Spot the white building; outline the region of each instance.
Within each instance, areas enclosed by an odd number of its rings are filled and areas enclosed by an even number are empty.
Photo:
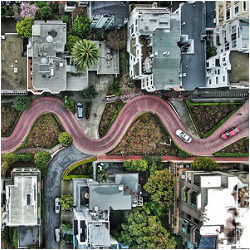
[[[243,88],[249,88],[249,54],[235,51],[226,51],[210,58],[207,61],[207,80],[206,84],[208,88],[228,87]]]
[[[179,89],[182,84],[180,77],[180,63],[181,59],[180,54],[180,49],[177,44],[180,38],[179,14],[172,14],[168,8],[161,8],[156,6],[150,7],[138,7],[136,6],[130,14],[128,25],[128,41],[127,48],[130,58],[129,60],[130,64],[130,77],[135,80],[141,80],[141,88],[151,92],[158,90],[171,88],[175,89]]]

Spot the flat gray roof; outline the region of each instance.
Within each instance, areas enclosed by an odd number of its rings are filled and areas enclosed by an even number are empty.
[[[108,223],[102,223],[100,226],[100,223],[90,223],[88,224],[89,236],[89,242],[91,245],[100,246],[109,246],[110,244],[110,235],[108,227]]]
[[[111,208],[114,210],[127,210],[131,209],[131,196],[129,195],[124,195],[124,190],[120,191],[119,188],[120,185],[114,184],[101,184],[97,185],[89,186],[89,209],[93,211],[95,207],[98,207],[98,210],[108,210]]]
[[[180,64],[181,57],[180,56],[180,49],[177,44],[180,38],[179,21],[175,19],[171,19],[170,24],[170,32],[167,32],[162,29],[157,29],[153,34],[153,44],[152,48],[153,50],[153,54],[158,53],[158,56],[153,57],[153,79],[154,85],[157,90],[164,89],[165,87],[178,86],[182,84],[179,78]]]
[[[194,40],[194,54],[181,54],[182,68],[182,74],[186,73],[186,76],[183,76],[182,79],[183,88],[186,90],[193,90],[197,87],[206,87],[206,41],[201,41],[202,35],[206,35],[206,11],[204,2],[197,2],[193,3],[187,3],[182,6],[181,11],[181,23],[185,25],[181,25],[181,35],[188,35],[188,38]]]

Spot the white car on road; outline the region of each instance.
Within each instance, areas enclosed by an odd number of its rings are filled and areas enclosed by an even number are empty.
[[[58,214],[60,213],[60,198],[56,197],[58,198],[55,198],[55,213]]]
[[[176,130],[175,134],[184,141],[184,142],[189,143],[192,141],[192,138],[182,131],[183,130],[177,129],[179,130]]]

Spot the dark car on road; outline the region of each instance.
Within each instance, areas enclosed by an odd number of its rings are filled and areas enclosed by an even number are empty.
[[[226,140],[240,132],[240,130],[236,127],[234,127],[229,130],[221,134],[221,139]]]
[[[77,117],[79,118],[83,118],[83,114],[84,108],[83,103],[79,102],[78,101],[76,105],[77,107]]]

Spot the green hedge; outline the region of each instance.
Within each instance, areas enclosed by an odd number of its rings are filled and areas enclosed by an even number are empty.
[[[215,153],[214,156],[219,157],[248,157],[249,155],[249,153]]]
[[[63,180],[71,180],[75,178],[91,178],[91,176],[89,175],[69,175],[70,173],[71,172],[78,167],[87,163],[90,163],[96,161],[96,158],[93,158],[89,159],[85,159],[70,166],[69,167],[64,173],[63,176]]]
[[[202,138],[206,138],[210,136],[212,134],[221,126],[235,113],[241,108],[242,104],[243,103],[194,103],[189,100],[186,100],[186,105],[191,116],[194,124],[198,132],[200,137]],[[196,121],[190,108],[192,106],[207,106],[224,105],[233,105],[237,104],[240,106],[234,110],[228,115],[224,118],[218,123],[210,130],[204,134],[201,133],[199,129],[199,127]]]

